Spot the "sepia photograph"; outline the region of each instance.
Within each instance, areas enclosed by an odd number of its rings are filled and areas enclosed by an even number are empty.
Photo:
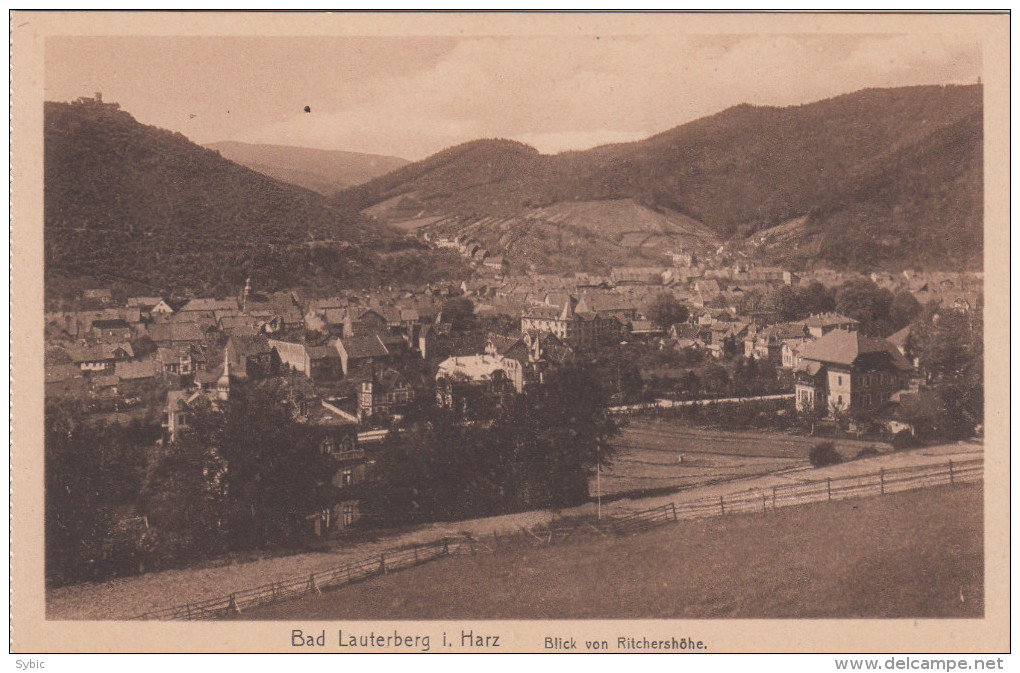
[[[15,553],[13,643],[35,651],[142,651],[116,634],[156,634],[155,651],[501,652],[1008,651],[1008,129],[1008,15],[845,15],[217,14],[11,13],[15,209],[12,300],[26,319],[11,344],[15,389],[13,445]],[[769,619],[823,630],[805,643],[789,633],[770,642]],[[210,639],[170,639],[164,623],[192,624]],[[855,645],[823,629],[876,634]]]

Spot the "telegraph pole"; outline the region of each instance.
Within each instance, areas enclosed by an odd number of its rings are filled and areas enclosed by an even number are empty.
[[[597,519],[601,522],[601,443],[600,440],[597,444]]]

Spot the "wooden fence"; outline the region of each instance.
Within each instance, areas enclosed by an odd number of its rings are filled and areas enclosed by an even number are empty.
[[[576,525],[523,528],[519,533],[501,536],[504,541],[511,537],[538,545],[550,545],[586,534],[621,536],[643,532],[665,524],[685,520],[734,514],[767,513],[781,507],[891,493],[938,485],[983,481],[984,459],[969,460],[890,469],[861,475],[813,480],[789,485],[753,489],[743,492],[691,501],[667,503],[661,506],[595,522],[589,521]],[[449,537],[423,545],[389,550],[314,573],[297,576],[201,602],[189,603],[146,613],[134,618],[146,620],[196,620],[225,618],[255,607],[340,587],[458,553],[493,552],[500,542],[500,535],[493,532],[491,548],[485,541],[471,536]]]
[[[983,480],[984,459],[967,460],[880,470],[872,473],[817,480],[775,487],[752,489],[745,492],[675,504],[678,519],[688,519],[739,513],[767,512],[781,507],[849,498],[877,495],[931,486]]]
[[[466,552],[475,552],[475,542],[469,537],[447,537],[427,544],[388,550],[313,573],[300,575],[203,601],[183,604],[149,612],[133,617],[139,620],[200,620],[219,619],[233,615],[242,614],[245,610],[359,582],[381,575],[422,564],[443,557]]]

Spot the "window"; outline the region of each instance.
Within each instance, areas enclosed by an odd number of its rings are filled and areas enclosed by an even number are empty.
[[[346,468],[342,471],[341,484],[343,486],[349,486],[353,484],[353,468]]]
[[[352,504],[346,504],[342,506],[342,519],[344,527],[352,525],[355,521],[355,506]]]
[[[841,386],[843,385],[842,376],[837,376],[837,385]]]

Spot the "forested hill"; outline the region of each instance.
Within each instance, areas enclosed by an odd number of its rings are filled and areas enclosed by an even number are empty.
[[[318,193],[278,181],[234,163],[178,134],[142,124],[116,106],[87,100],[79,103],[45,103],[45,260],[48,297],[71,295],[84,285],[128,284],[132,291],[223,294],[236,292],[248,274],[255,274],[262,288],[292,287],[316,281],[358,284],[388,279],[374,247],[392,251],[399,237],[384,226],[365,226],[356,214],[346,214]]]
[[[416,208],[430,215],[479,215],[512,217],[559,202],[631,199],[652,208],[676,211],[706,225],[722,237],[742,237],[805,216],[807,226],[798,233],[805,244],[782,252],[819,251],[835,265],[861,263],[889,264],[921,262],[936,265],[981,259],[981,89],[979,85],[869,89],[809,104],[782,108],[741,105],[675,128],[642,141],[598,147],[587,151],[545,155],[519,142],[492,140],[478,141],[452,148],[340,194],[337,202],[358,210],[385,202],[400,203],[404,213]],[[916,234],[939,245],[921,252],[909,239]],[[960,236],[978,249],[961,251],[948,239]],[[849,233],[840,230],[849,223],[866,224]]]

